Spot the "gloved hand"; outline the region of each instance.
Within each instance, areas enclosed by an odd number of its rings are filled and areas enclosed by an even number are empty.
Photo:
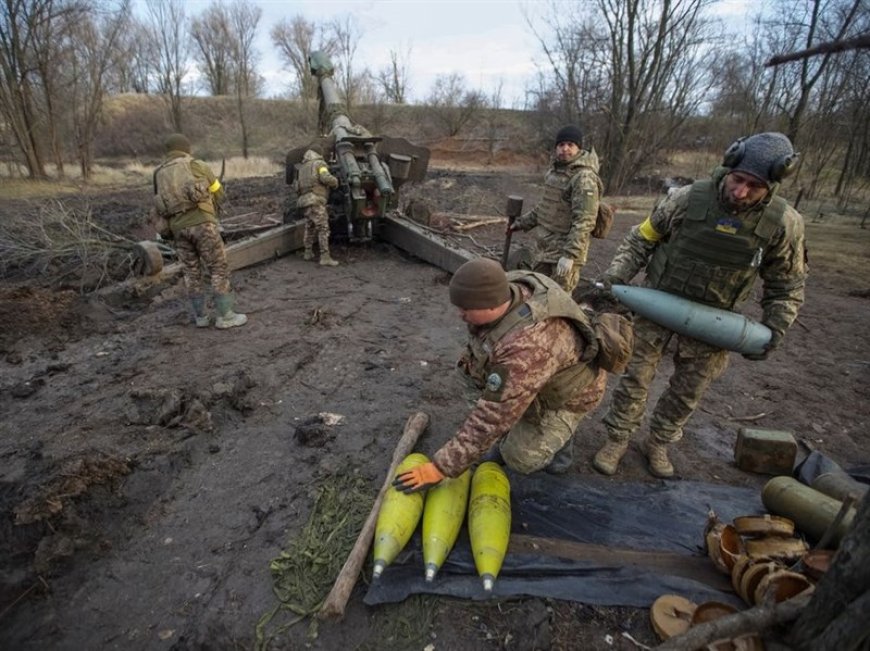
[[[436,485],[445,478],[444,474],[440,471],[434,463],[429,462],[415,467],[408,471],[396,476],[392,484],[396,489],[406,493],[412,493],[427,489]]]
[[[565,257],[560,257],[557,263],[555,271],[555,275],[560,277],[564,277],[568,275],[571,271],[574,265],[573,259]]]
[[[746,359],[753,361],[765,361],[771,353],[780,345],[783,337],[783,333],[771,329],[771,338],[764,348],[762,352],[758,353],[744,353],[742,356]]]
[[[599,289],[607,293],[610,293],[614,284],[623,284],[622,280],[614,276],[606,274],[592,282]]]

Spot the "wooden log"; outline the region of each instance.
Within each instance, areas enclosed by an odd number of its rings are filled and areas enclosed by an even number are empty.
[[[793,598],[776,604],[766,604],[691,627],[684,633],[671,638],[654,648],[658,651],[691,651],[704,648],[714,641],[731,639],[750,633],[762,634],[769,629],[788,623],[795,620],[810,600],[811,595],[803,593]]]
[[[409,417],[404,427],[403,433],[395,449],[386,477],[360,533],[331,590],[317,614],[321,618],[342,618],[349,598],[358,578],[373,539],[378,515],[384,496],[391,486],[398,465],[413,449],[419,437],[429,424],[429,416],[423,412],[416,412]]]

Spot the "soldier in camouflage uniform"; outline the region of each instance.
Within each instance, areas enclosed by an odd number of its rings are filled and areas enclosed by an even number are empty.
[[[545,177],[545,186],[542,198],[534,209],[520,216],[509,228],[513,230],[530,231],[536,241],[531,254],[530,269],[549,276],[570,294],[578,283],[581,270],[586,263],[591,234],[595,225],[603,186],[598,176],[599,166],[598,157],[594,149],[588,150],[582,148],[582,133],[578,127],[569,124],[556,133],[554,160]]]
[[[216,328],[225,329],[244,325],[247,321],[246,315],[233,312],[234,300],[230,283],[228,263],[218,224],[217,208],[224,195],[223,187],[207,164],[192,157],[190,141],[183,134],[171,134],[165,141],[166,158],[156,169],[153,176],[154,200],[156,213],[167,220],[179,259],[183,266],[183,277],[194,312],[196,327],[208,327],[212,321],[206,310],[203,275],[207,272],[213,290],[217,316],[214,323]]]
[[[762,277],[762,321],[773,333],[764,354],[743,356],[757,361],[766,358],[781,342],[803,302],[807,272],[803,217],[776,194],[780,181],[795,169],[798,157],[787,137],[779,133],[762,133],[738,140],[726,152],[722,163],[709,178],[670,192],[656,207],[651,216],[628,233],[601,281],[604,285],[629,282],[644,266],[646,273],[645,285],[714,307],[733,310],[749,296],[757,276]],[[652,474],[665,478],[675,473],[667,455],[667,446],[681,439],[683,428],[711,383],[726,370],[729,352],[678,334],[671,382],[654,407],[644,449]],[[614,475],[631,437],[643,419],[650,384],[664,352],[675,333],[644,318],[635,317],[635,347],[630,364],[613,393],[611,406],[604,419],[609,439],[594,457],[593,464],[603,474]]]
[[[297,191],[298,193],[297,208],[302,211],[305,221],[304,244],[304,260],[313,260],[314,256],[313,247],[316,237],[319,243],[320,253],[320,266],[338,266],[338,262],[331,258],[329,247],[330,231],[326,206],[330,189],[338,188],[338,180],[330,173],[321,153],[312,149],[305,152],[299,171]]]
[[[469,327],[469,342],[458,366],[483,393],[455,436],[436,452],[431,461],[396,481],[401,490],[414,491],[433,485],[445,477],[456,477],[496,446],[509,468],[524,474],[544,469],[563,473],[570,467],[574,433],[581,420],[603,400],[607,374],[588,359],[597,352],[587,341],[596,341],[588,315],[553,281],[544,275],[526,271],[513,271],[506,274],[496,261],[481,258],[464,263],[450,281],[450,298]]]

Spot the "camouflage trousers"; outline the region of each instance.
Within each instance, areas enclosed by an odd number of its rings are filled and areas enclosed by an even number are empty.
[[[603,420],[612,441],[627,441],[640,425],[645,412],[649,389],[665,350],[672,337],[677,336],[677,348],[674,354],[674,370],[668,386],[656,403],[650,419],[650,436],[655,441],[665,444],[681,440],[683,428],[712,382],[724,372],[728,364],[728,352],[691,338],[677,335],[673,331],[637,316],[634,324],[635,344],[631,361],[613,392],[610,408]]]
[[[175,235],[175,248],[183,269],[183,278],[189,295],[202,294],[204,286],[204,276],[210,277],[210,284],[216,294],[227,294],[231,291],[227,258],[217,223],[206,222],[180,230]]]
[[[579,424],[586,414],[567,410],[542,410],[540,414],[534,414],[534,409],[530,408],[502,440],[499,447],[503,459],[508,467],[517,472],[527,474],[541,470],[550,464],[557,452],[571,440]]]
[[[330,233],[327,210],[325,205],[316,204],[302,209],[305,220],[304,239],[304,246],[306,251],[312,251],[316,239],[318,242],[321,254],[329,254],[329,237]]]

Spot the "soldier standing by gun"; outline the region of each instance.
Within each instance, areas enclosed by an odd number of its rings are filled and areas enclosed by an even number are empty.
[[[567,125],[556,132],[553,162],[545,177],[545,188],[541,200],[534,209],[521,216],[508,226],[509,232],[518,230],[531,231],[536,240],[529,269],[552,277],[566,292],[571,293],[578,283],[581,269],[586,262],[590,240],[598,218],[600,197],[603,187],[598,175],[599,165],[598,157],[594,149],[588,150],[582,148],[582,132],[576,125]]]
[[[338,266],[338,262],[331,257],[329,247],[330,230],[326,205],[328,201],[329,191],[338,187],[339,182],[329,171],[322,153],[312,148],[305,152],[297,181],[297,208],[301,210],[305,219],[304,242],[304,260],[314,260],[313,245],[316,237],[319,243],[320,255],[319,264],[323,266]]]
[[[206,310],[202,266],[208,271],[218,314],[214,326],[223,329],[244,325],[247,321],[246,315],[235,313],[226,254],[218,225],[217,207],[224,196],[222,185],[207,164],[191,156],[191,144],[183,134],[171,134],[165,141],[166,158],[153,173],[154,205],[158,216],[166,220],[175,242],[175,248],[183,268],[183,277],[194,312],[196,327],[208,327],[212,321]]]

